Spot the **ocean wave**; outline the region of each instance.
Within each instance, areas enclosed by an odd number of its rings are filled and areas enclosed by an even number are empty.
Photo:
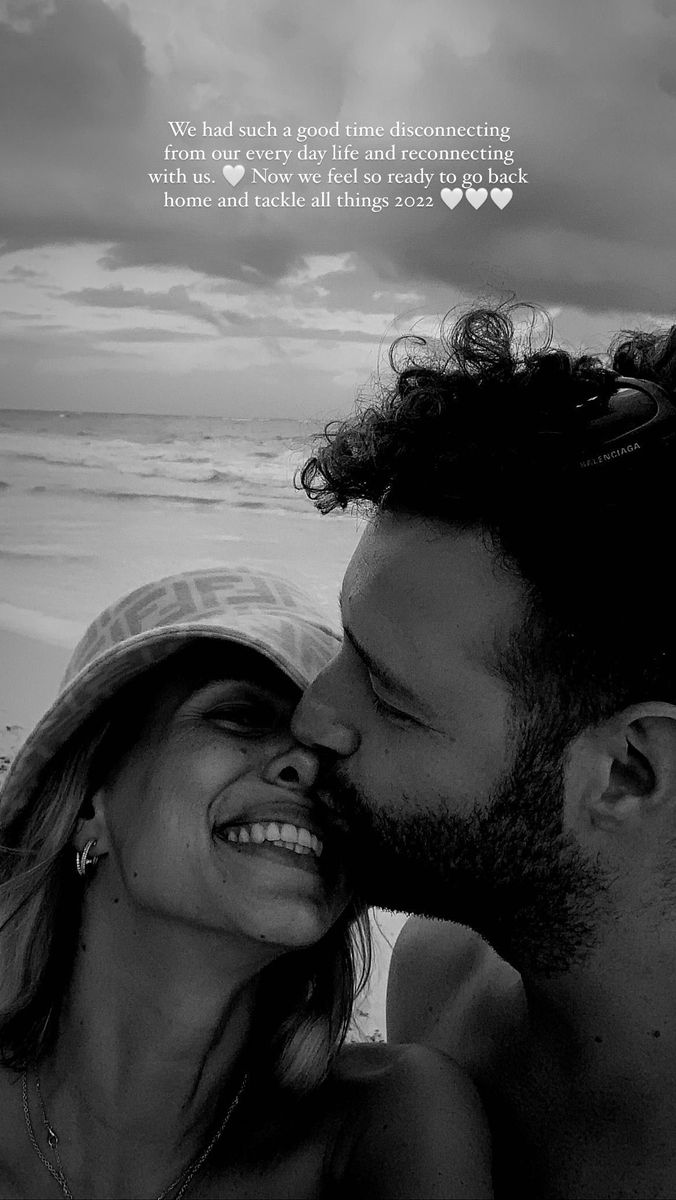
[[[164,478],[185,482],[205,483],[218,482],[225,482],[232,483],[244,478],[231,472],[219,470],[211,464],[206,464],[201,469],[192,464],[185,465],[181,462],[169,461],[164,461],[160,464],[134,464],[127,467],[118,465],[117,469],[121,474],[134,475],[139,477]]]
[[[188,507],[235,508],[252,510],[270,515],[287,516],[292,513],[299,517],[307,517],[317,520],[317,515],[313,510],[303,511],[299,508],[298,501],[291,500],[288,504],[276,497],[274,501],[242,499],[232,495],[225,497],[214,497],[175,493],[127,491],[92,487],[62,488],[57,486],[37,485],[29,489],[29,493],[61,495],[67,493],[120,502],[152,502],[155,506],[159,502],[171,506]]]
[[[48,451],[42,454],[32,451],[12,451],[9,457],[25,462],[32,462],[56,466],[66,466],[98,470],[113,469],[120,474],[173,479],[185,482],[233,482],[242,477],[216,467],[213,462],[195,457],[175,458],[164,458],[160,455],[150,454],[148,462],[145,458],[138,461],[111,461],[100,455],[72,455],[57,451]]]
[[[59,494],[70,493],[123,502],[132,501],[140,501],[165,502],[176,505],[221,506],[228,502],[224,497],[215,497],[193,496],[182,493],[175,493],[124,491],[113,489],[82,487],[68,488],[50,487],[46,485],[36,485],[28,490],[32,493],[40,493]]]
[[[179,506],[194,511],[240,509],[265,518],[268,514],[305,516],[304,506],[292,484],[293,466],[289,456],[290,439],[279,434],[287,428],[286,422],[254,423],[244,420],[236,427],[249,436],[237,436],[231,421],[227,426],[203,418],[178,423],[167,418],[71,417],[67,429],[52,416],[52,431],[44,427],[48,417],[41,416],[38,429],[14,428],[4,431],[0,451],[0,472],[11,488],[10,496],[70,496],[80,504],[89,496],[92,504],[107,501],[161,510]],[[223,436],[212,437],[221,426],[224,430]],[[27,529],[24,542],[33,538]]]
[[[96,469],[105,469],[111,465],[100,457],[94,457],[86,458],[81,455],[67,454],[56,451],[41,453],[34,451],[8,450],[3,447],[2,453],[5,458],[17,459],[23,462],[34,462],[48,465],[86,467]]]
[[[312,511],[307,512],[300,510],[293,504],[274,504],[257,501],[237,500],[231,500],[228,506],[234,508],[239,508],[253,510],[263,513],[267,516],[273,516],[288,517],[291,513],[295,518],[317,520],[319,515]]]
[[[226,449],[218,456],[187,451],[167,450],[158,446],[135,446],[130,443],[118,443],[110,441],[104,447],[88,444],[46,446],[38,448],[34,446],[1,444],[0,454],[7,465],[13,462],[20,468],[31,463],[41,467],[65,468],[64,478],[68,468],[77,471],[114,472],[119,475],[172,480],[185,483],[248,484],[253,476],[260,478],[263,470],[266,480],[283,486],[289,478],[289,467],[277,454],[255,451],[248,455],[239,455],[236,463],[226,457]]]

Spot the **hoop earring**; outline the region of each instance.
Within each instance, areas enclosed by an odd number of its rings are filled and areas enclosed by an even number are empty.
[[[98,861],[98,856],[92,855],[90,858],[90,853],[92,849],[96,844],[96,839],[89,839],[81,852],[76,849],[76,869],[79,876],[84,877],[88,868],[93,867]]]

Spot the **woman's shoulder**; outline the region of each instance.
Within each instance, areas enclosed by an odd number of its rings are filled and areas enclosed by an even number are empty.
[[[487,1197],[491,1195],[489,1135],[484,1113],[474,1084],[457,1063],[435,1050],[417,1045],[357,1044],[346,1046],[335,1063],[331,1080],[345,1115],[334,1164],[347,1193],[358,1182],[359,1188],[354,1194],[377,1196],[400,1195],[434,1197]]]

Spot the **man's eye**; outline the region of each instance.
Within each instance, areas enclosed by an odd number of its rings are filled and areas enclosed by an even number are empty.
[[[387,703],[372,689],[373,701],[374,708],[378,713],[398,722],[411,725],[417,725],[418,723],[415,719],[408,714]]]

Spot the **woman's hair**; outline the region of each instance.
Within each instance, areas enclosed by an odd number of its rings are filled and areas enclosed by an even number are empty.
[[[92,796],[132,746],[147,712],[151,690],[157,685],[154,670],[118,691],[116,698],[93,714],[54,758],[27,805],[0,829],[0,1061],[20,1071],[41,1058],[52,1046],[57,1035],[60,1006],[72,972],[79,929],[83,881],[76,873],[73,837],[79,817],[85,815]],[[302,1093],[321,1083],[346,1035],[355,999],[365,985],[371,964],[371,932],[366,908],[354,899],[332,928],[312,947],[287,953],[265,970],[254,1034],[257,1069],[282,1086]]]

